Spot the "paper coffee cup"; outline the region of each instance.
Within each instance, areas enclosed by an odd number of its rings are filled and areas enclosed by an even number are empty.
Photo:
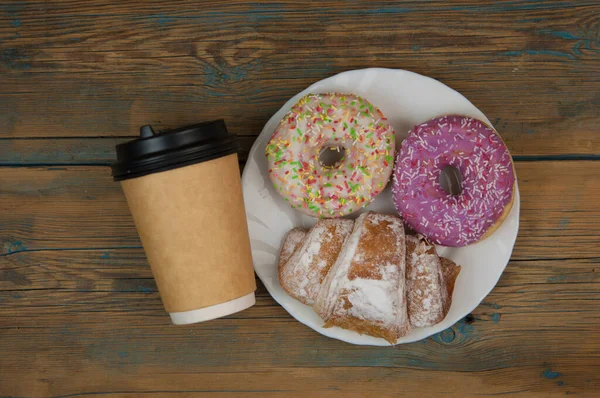
[[[220,120],[155,134],[149,126],[141,128],[141,138],[117,146],[117,162],[112,166],[114,179],[121,182],[130,209],[166,310],[175,324],[186,324],[213,319],[246,309],[255,303],[254,292],[256,288],[245,212],[242,193],[235,137],[228,135],[224,122]]]

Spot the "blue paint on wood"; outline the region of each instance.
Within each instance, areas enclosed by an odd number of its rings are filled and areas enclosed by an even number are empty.
[[[568,227],[570,221],[568,220],[570,219],[561,219],[559,222],[559,228],[562,229],[566,229],[564,228]]]
[[[410,13],[415,11],[414,9],[403,7],[387,7],[385,8],[381,8],[351,9],[343,10],[341,13],[345,15],[359,15],[380,14],[405,14]]]
[[[7,4],[0,5],[0,10],[1,10],[7,14],[12,15],[13,15],[17,14],[25,9],[27,5],[27,2],[23,1],[10,1],[12,2],[7,2]]]
[[[13,293],[12,296],[14,299],[19,299],[22,297],[17,293]]]
[[[527,131],[526,129],[526,134],[531,135],[535,133],[534,130],[530,129],[528,129]]]
[[[555,379],[561,376],[561,373],[553,371],[550,368],[543,371],[542,374],[543,377],[549,379]]]
[[[265,22],[274,22],[281,19],[281,15],[279,14],[266,14],[252,13],[249,15],[252,21],[256,23]]]
[[[221,68],[217,68],[208,64],[204,66],[205,78],[205,83],[210,86],[218,86],[223,83],[232,82],[238,82],[247,79],[249,73],[255,63],[251,62],[246,64],[234,66],[226,66]],[[212,93],[216,96],[230,95],[226,93]]]
[[[149,294],[153,293],[153,290],[148,287],[140,285],[137,286],[137,291],[141,292],[145,294]]]
[[[20,241],[16,241],[9,244],[6,253],[7,251],[7,254],[17,253],[18,252],[25,251],[26,249],[25,245]]]
[[[19,50],[15,48],[9,48],[0,53],[0,65],[5,67],[9,69],[18,70],[26,70],[31,68],[31,64],[27,61],[29,60],[29,56],[21,54]]]
[[[513,56],[517,56],[522,55],[523,52],[521,51],[509,51],[502,53],[502,55]]]
[[[409,366],[421,368],[426,369],[431,369],[435,370],[439,369],[439,366],[435,363],[428,361],[426,361],[419,359],[412,358],[408,360],[408,362]],[[381,363],[374,362],[374,366],[381,366]],[[428,340],[424,339],[426,340],[422,340],[422,342],[426,342]]]
[[[108,259],[110,256],[110,252],[105,252],[101,254],[100,257],[102,259]]]
[[[548,29],[542,29],[538,31],[538,32],[542,34],[550,35],[561,38],[561,39],[570,40],[577,40],[581,38],[567,31],[559,31]]]
[[[545,18],[533,18],[529,19],[521,19],[517,21],[523,23],[528,23],[532,22],[536,23],[545,20]]]
[[[551,32],[548,32],[554,36],[567,40],[574,40],[579,39],[579,37],[570,33],[571,32],[563,31],[549,31]]]
[[[564,381],[557,381],[557,385],[559,386],[563,386],[564,385]]]
[[[525,54],[534,56],[537,55],[543,55],[556,57],[567,58],[573,60],[577,58],[572,54],[564,52],[549,50],[514,50],[512,51],[507,51],[499,54],[501,55],[510,56],[520,56]]]
[[[456,335],[455,331],[451,328],[448,328],[439,333],[435,335],[434,336],[434,340],[437,342],[450,343],[455,340]]]
[[[493,313],[491,316],[491,318],[493,322],[493,323],[498,324],[500,319],[500,314],[498,313]]]
[[[457,323],[456,326],[457,329],[462,336],[466,336],[467,337],[471,335],[474,331],[474,326],[462,320]]]
[[[119,354],[120,357],[123,358],[127,357],[128,355],[129,354],[125,351],[120,351]]]
[[[21,25],[21,21],[19,19],[15,19],[10,23],[15,27],[20,27]]]
[[[17,253],[26,252],[54,251],[76,251],[99,250],[106,250],[106,247],[93,247],[71,248],[42,248],[28,249],[23,246],[22,248],[11,252],[4,253],[0,253],[0,257],[2,257]],[[111,249],[142,249],[141,245],[126,245],[122,246],[115,246],[109,248]]]
[[[418,45],[414,44],[416,45],[412,45],[412,47],[411,47],[413,51],[418,51],[422,48],[420,47],[422,46]]]
[[[171,23],[175,21],[175,18],[162,14],[154,14],[146,16],[146,18],[157,23],[158,25],[163,26],[167,24]]]
[[[545,55],[558,57],[562,57],[574,60],[576,57],[572,54],[564,52],[555,51],[549,50],[527,50],[527,54],[532,55]]]
[[[467,6],[456,6],[450,7],[450,10],[455,11],[491,12],[523,11],[547,10],[569,8],[563,4],[550,4],[544,1],[538,2],[508,1],[506,2],[492,2],[491,4],[487,4]]]
[[[549,282],[560,282],[566,280],[567,276],[565,275],[555,275],[557,276],[548,277],[547,280]]]

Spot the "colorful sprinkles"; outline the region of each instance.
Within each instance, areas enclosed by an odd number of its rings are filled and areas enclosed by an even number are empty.
[[[385,187],[391,175],[393,165],[395,133],[380,110],[363,98],[350,94],[307,94],[283,118],[266,147],[266,154],[269,165],[269,174],[276,190],[296,209],[313,216],[330,218],[344,216],[369,204]],[[341,147],[345,152],[343,156],[335,165],[324,165],[320,158],[322,150],[340,150]]]
[[[403,143],[397,156],[392,190],[396,207],[408,225],[434,242],[446,246],[465,246],[479,241],[491,226],[496,223],[512,200],[515,181],[514,170],[510,153],[495,130],[478,120],[470,117],[452,115],[433,119],[414,128]],[[440,175],[444,166],[452,166],[459,170],[462,176],[462,192],[458,195],[451,195],[442,188],[439,182]]]

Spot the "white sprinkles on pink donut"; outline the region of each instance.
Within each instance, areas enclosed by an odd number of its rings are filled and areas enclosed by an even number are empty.
[[[500,220],[505,210],[512,202],[515,178],[514,170],[510,153],[495,130],[478,120],[470,117],[452,115],[433,119],[414,128],[403,143],[397,156],[392,189],[396,208],[407,224],[436,243],[448,246],[465,246],[481,240],[491,226]],[[439,182],[442,169],[447,166],[451,166],[459,170],[462,175],[462,192],[457,195],[451,195],[443,189]]]

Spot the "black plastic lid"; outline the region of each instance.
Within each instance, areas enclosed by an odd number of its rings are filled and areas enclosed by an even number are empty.
[[[238,149],[236,137],[228,134],[225,124],[223,120],[217,120],[157,133],[155,133],[151,126],[144,126],[140,128],[140,138],[117,145],[116,149],[117,161],[111,167],[114,181],[120,181],[177,168],[214,159],[236,153]]]

